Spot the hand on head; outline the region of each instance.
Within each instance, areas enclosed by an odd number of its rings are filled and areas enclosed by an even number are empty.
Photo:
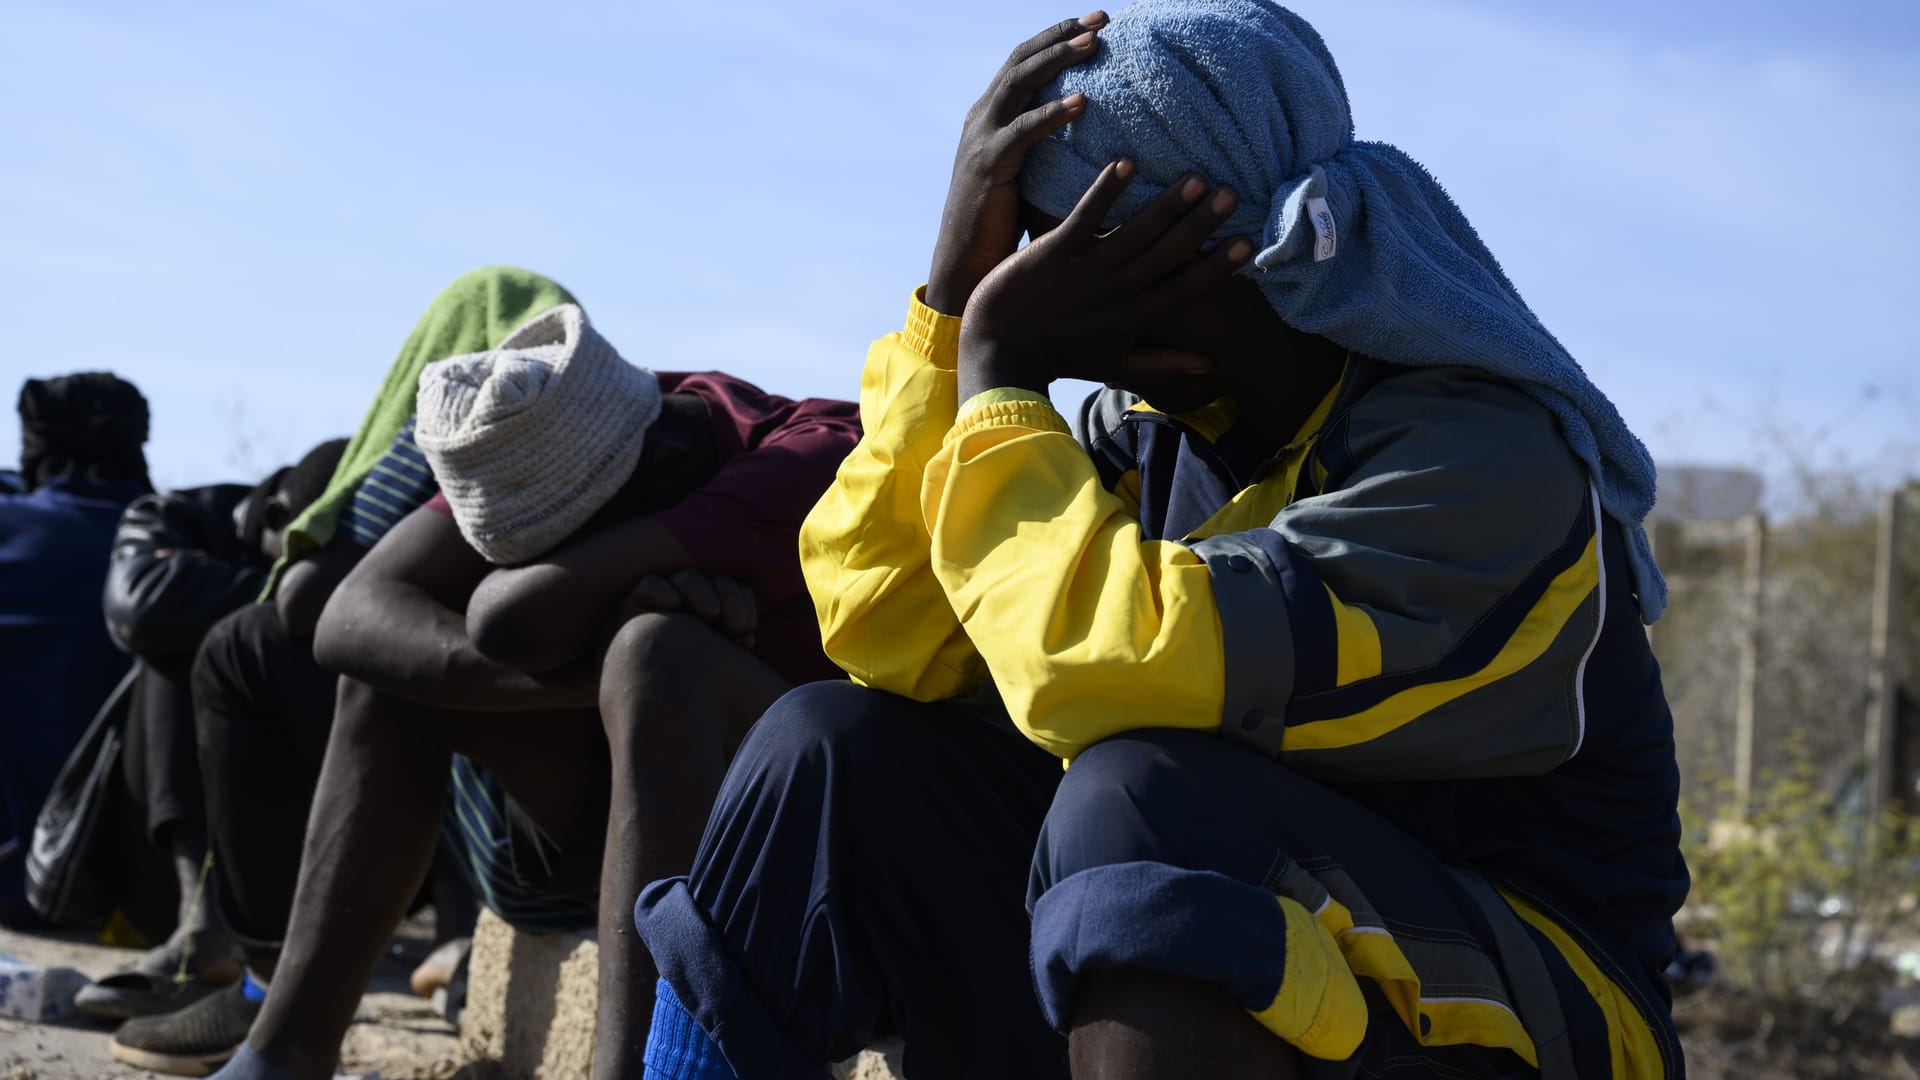
[[[950,316],[965,313],[960,397],[998,385],[1042,389],[1055,378],[1075,377],[1122,385],[1164,385],[1211,369],[1213,357],[1196,349],[1186,333],[1164,334],[1156,318],[1226,282],[1253,251],[1251,243],[1234,237],[1203,253],[1203,246],[1236,207],[1238,195],[1192,174],[1173,184],[1124,225],[1103,236],[1096,232],[1134,175],[1133,162],[1115,161],[1096,179],[1066,223],[1019,249],[1023,226],[1018,176],[1030,148],[1086,113],[1085,94],[1035,102],[1036,95],[1062,72],[1097,55],[1099,30],[1110,22],[1104,11],[1058,23],[1016,47],[966,117],[925,297],[929,306]],[[1217,325],[1249,322],[1237,318],[1207,320]]]
[[[1036,104],[1033,97],[1064,69],[1091,59],[1097,51],[1097,31],[1109,21],[1105,12],[1097,11],[1058,23],[1016,47],[966,117],[928,281],[927,303],[937,311],[960,315],[975,287],[1001,262],[1018,248],[1020,237],[1018,178],[1028,148],[1085,112],[1086,98],[1079,94]]]
[[[1205,244],[1237,206],[1237,194],[1191,173],[1170,186],[1131,219],[1106,234],[1097,230],[1135,174],[1132,162],[1123,159],[1105,167],[1065,221],[999,264],[973,292],[963,321],[961,344],[961,398],[988,388],[1008,386],[1042,390],[1054,379],[1068,377],[1129,386],[1210,373],[1213,358],[1173,341],[1152,341],[1150,331],[1172,309],[1220,288],[1254,251],[1250,239],[1235,237],[1206,250]]]

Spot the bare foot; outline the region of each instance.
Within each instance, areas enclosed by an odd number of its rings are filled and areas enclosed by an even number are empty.
[[[469,936],[446,941],[435,949],[410,975],[410,986],[416,995],[425,998],[431,998],[435,991],[450,984],[460,964],[471,949],[472,940]]]

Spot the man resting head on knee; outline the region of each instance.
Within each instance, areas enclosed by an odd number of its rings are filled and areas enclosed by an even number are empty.
[[[289,939],[235,1077],[269,1063],[299,1077],[329,1069],[359,993],[443,831],[482,899],[516,926],[543,931],[601,923],[602,1018],[595,1068],[609,1076],[636,1072],[652,985],[651,965],[631,932],[631,903],[645,880],[685,870],[731,749],[758,714],[793,682],[829,674],[800,575],[794,541],[802,518],[859,434],[850,403],[780,398],[722,373],[658,374],[627,363],[572,304],[540,314],[491,351],[439,361],[422,371],[414,434],[442,493],[402,520],[346,575],[319,617],[315,657],[346,676],[312,817]]]

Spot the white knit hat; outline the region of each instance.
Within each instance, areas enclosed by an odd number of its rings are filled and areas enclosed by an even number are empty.
[[[661,410],[661,394],[654,374],[625,361],[589,324],[580,306],[567,304],[544,312],[517,329],[494,350],[445,359],[426,366],[419,377],[415,439],[429,462],[464,537],[489,562],[506,565],[528,561],[566,539],[614,496],[631,476],[640,457],[647,431]]]

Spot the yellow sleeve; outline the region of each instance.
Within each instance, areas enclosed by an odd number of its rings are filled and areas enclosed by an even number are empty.
[[[859,404],[864,436],[838,469],[835,481],[805,519],[799,540],[802,570],[813,599],[826,654],[858,683],[927,702],[954,696],[976,688],[984,679],[984,667],[929,566],[930,545],[918,502],[923,473],[956,418],[958,320],[927,308],[915,293],[904,329],[872,344],[862,374]]]
[[[927,466],[921,490],[922,511],[932,547],[932,566],[963,629],[978,648],[1014,720],[1035,743],[1066,759],[1104,737],[1139,727],[1217,729],[1224,697],[1222,637],[1205,562],[1180,543],[1146,540],[1120,499],[1102,486],[1093,464],[1054,408],[1036,395],[989,394],[973,399]]]

